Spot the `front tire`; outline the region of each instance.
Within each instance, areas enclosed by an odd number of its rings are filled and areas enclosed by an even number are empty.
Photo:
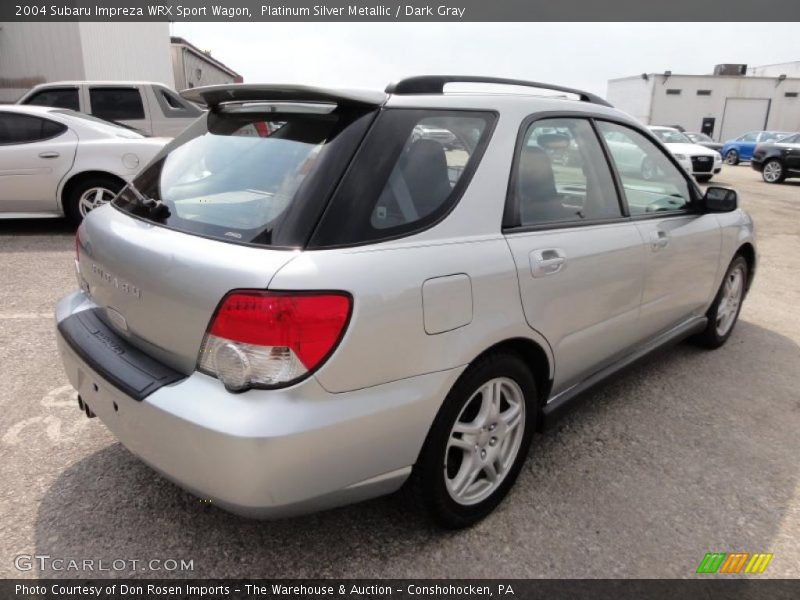
[[[66,195],[64,204],[65,216],[73,225],[78,226],[89,212],[111,201],[125,184],[110,176],[97,175],[84,180],[73,186]]]
[[[486,356],[470,366],[451,389],[434,421],[405,489],[414,502],[426,512],[441,526],[452,529],[468,527],[487,516],[503,499],[513,485],[527,456],[536,424],[538,405],[535,380],[525,363],[515,353],[497,352]]]
[[[781,162],[776,159],[771,159],[765,162],[762,168],[762,178],[767,183],[773,184],[782,183],[785,179],[785,171]]]
[[[700,183],[705,183],[709,182],[712,178],[712,175],[697,175],[699,176],[695,176],[696,181]]]
[[[725,160],[726,164],[733,166],[738,165],[740,161],[739,155],[736,150],[730,149],[725,155]]]
[[[737,321],[748,282],[749,270],[747,262],[743,256],[736,256],[729,266],[716,297],[712,305],[707,312],[708,323],[705,330],[692,338],[694,342],[707,348],[713,349],[721,347],[729,338]]]

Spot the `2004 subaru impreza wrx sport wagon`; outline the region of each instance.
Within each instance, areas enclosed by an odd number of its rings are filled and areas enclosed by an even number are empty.
[[[489,513],[509,491],[528,453],[533,433],[593,384],[659,346],[688,336],[709,347],[721,346],[731,334],[756,265],[753,225],[731,189],[712,187],[703,193],[664,146],[638,123],[591,94],[566,88],[495,78],[428,76],[403,80],[381,93],[341,91],[300,86],[236,85],[192,89],[187,96],[210,110],[162,151],[110,204],[91,212],[78,231],[76,266],[80,290],[61,300],[56,309],[59,346],[67,374],[89,416],[96,414],[130,451],[181,486],[235,513],[269,517],[312,511],[404,489],[445,527],[465,527]],[[535,96],[530,87],[560,91],[560,97]]]

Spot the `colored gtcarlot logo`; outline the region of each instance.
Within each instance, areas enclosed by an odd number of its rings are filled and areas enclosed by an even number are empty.
[[[696,573],[710,574],[717,573],[735,574],[742,573],[756,574],[763,573],[773,557],[773,553],[748,553],[744,552],[730,553],[717,552],[719,553],[706,553],[696,570]]]

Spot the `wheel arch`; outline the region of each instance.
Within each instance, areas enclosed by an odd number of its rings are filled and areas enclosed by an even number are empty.
[[[127,181],[121,177],[109,171],[99,170],[88,170],[73,174],[63,183],[59,197],[59,202],[62,213],[66,214],[66,199],[75,187],[86,181],[96,178],[109,178],[115,180],[122,186],[126,185]]]
[[[512,353],[520,357],[529,368],[534,378],[539,396],[538,401],[543,406],[549,396],[553,381],[552,377],[553,369],[550,356],[546,350],[538,343],[530,338],[516,337],[504,340],[494,344],[479,354],[472,362],[476,362],[486,355],[504,351]]]
[[[746,292],[749,291],[756,269],[756,256],[755,249],[752,243],[748,242],[744,242],[737,250],[735,256],[741,256],[745,258],[748,266],[748,275],[746,285]]]

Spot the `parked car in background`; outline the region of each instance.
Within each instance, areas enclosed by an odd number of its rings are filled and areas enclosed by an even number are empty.
[[[694,143],[705,147],[715,151],[720,152],[723,146],[722,143],[713,141],[711,137],[703,133],[697,132],[684,132],[686,136]]]
[[[199,108],[162,84],[150,82],[106,81],[63,81],[38,85],[31,89],[18,100],[16,104],[64,108],[92,115],[102,119],[124,125],[146,135],[169,137],[175,137],[203,113]]]
[[[165,138],[147,138],[133,131],[84,114],[65,109],[32,106],[0,105],[0,218],[68,217],[76,225],[90,211],[111,200],[116,194],[169,140]]]
[[[738,207],[736,191],[719,187],[701,188],[640,123],[592,94],[557,86],[491,78],[426,76],[403,80],[381,92],[278,85],[220,85],[183,92],[210,107],[204,118],[172,143],[110,204],[88,214],[76,238],[76,289],[56,306],[57,340],[65,371],[87,416],[98,416],[128,449],[177,483],[218,506],[247,516],[276,517],[323,509],[405,489],[410,500],[448,528],[467,527],[490,513],[508,493],[528,456],[533,434],[593,385],[659,347],[690,336],[709,349],[722,346],[731,335],[756,266],[752,219]],[[620,144],[634,145],[653,167],[647,181],[617,163]],[[445,84],[462,81],[515,86],[514,93],[446,93]],[[449,136],[419,137],[419,127],[450,132],[461,147],[448,150]],[[573,100],[538,95],[542,87],[578,96]],[[239,135],[250,127],[273,132],[267,136]],[[465,164],[454,180],[448,167]],[[532,87],[530,95],[518,94],[519,85]]]
[[[760,144],[755,148],[750,164],[753,169],[762,173],[763,180],[768,183],[781,183],[787,178],[800,177],[800,133],[774,141]]]
[[[733,140],[729,140],[725,142],[720,152],[727,164],[731,165],[735,165],[742,161],[749,161],[751,158],[757,144],[773,141],[792,135],[792,132],[764,131],[757,131],[747,133]]]
[[[722,167],[722,158],[720,153],[693,142],[683,133],[672,127],[650,126],[650,130],[673,154],[689,173],[693,175],[698,182],[707,182],[712,179],[713,175],[719,173]]]

